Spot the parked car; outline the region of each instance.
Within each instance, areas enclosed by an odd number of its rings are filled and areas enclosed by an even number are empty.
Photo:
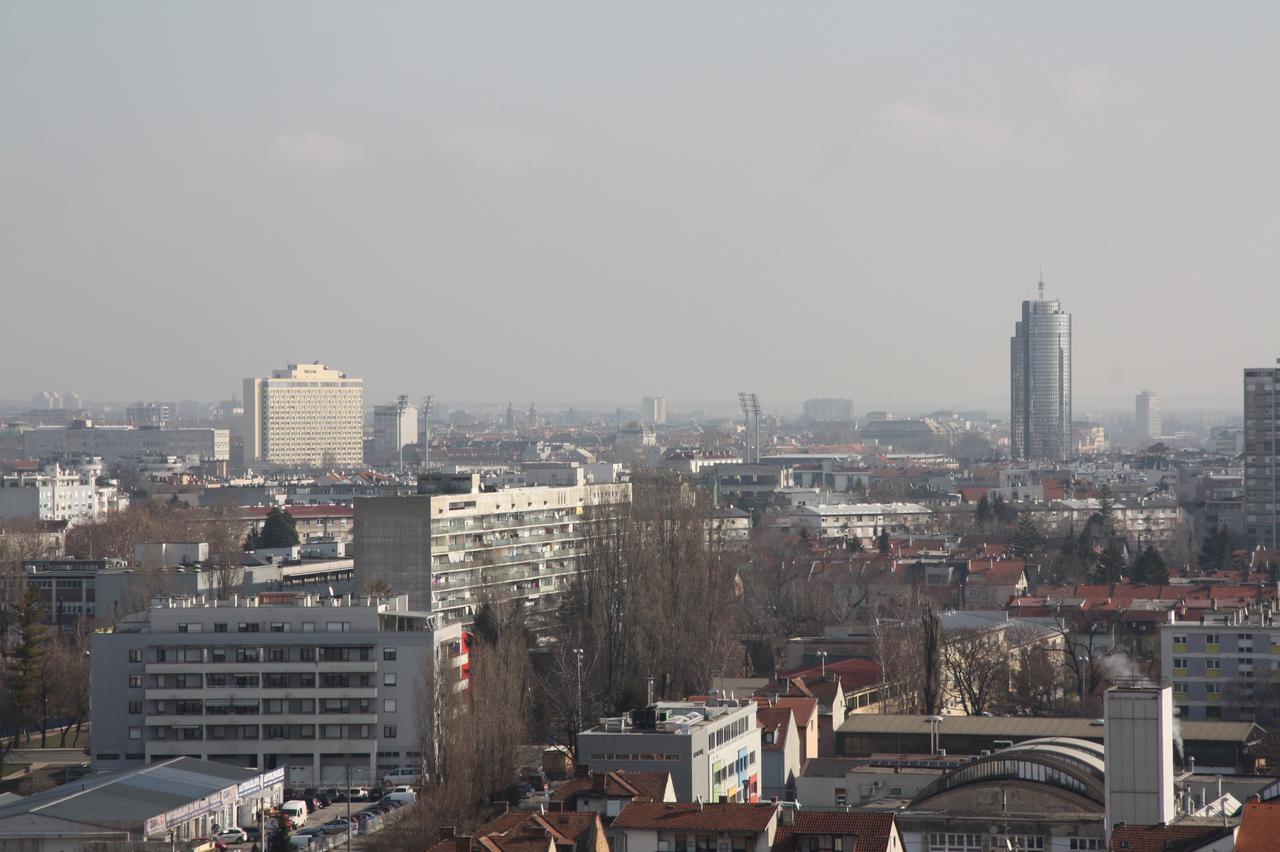
[[[352,787],[347,789],[347,799],[350,801],[365,801],[369,799],[369,792],[367,788],[363,787]]]
[[[261,843],[262,837],[262,832],[260,828],[255,826],[242,826],[241,830],[245,832],[247,838],[247,842],[257,843]]]
[[[421,780],[421,774],[419,768],[407,767],[401,767],[390,772],[383,777],[383,787],[393,787],[401,785],[418,784]]]
[[[238,827],[228,827],[217,832],[213,835],[214,839],[230,844],[236,844],[248,842],[249,838],[245,830]]]
[[[325,823],[319,827],[326,835],[333,835],[346,833],[348,829],[347,821],[343,818],[336,818]]]

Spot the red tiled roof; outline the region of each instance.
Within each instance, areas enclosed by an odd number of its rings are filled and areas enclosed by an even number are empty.
[[[769,803],[645,803],[633,802],[626,805],[613,823],[613,829],[689,830],[765,832],[777,813],[777,805]]]
[[[441,841],[428,848],[432,852],[465,852],[477,845],[494,852],[513,852],[548,848],[552,842],[559,844],[575,844],[583,837],[603,830],[598,814],[594,812],[564,812],[543,814],[512,811],[498,817],[482,826],[470,836],[462,836]]]
[[[813,716],[817,711],[817,699],[810,697],[780,697],[773,701],[773,706],[789,709],[794,716],[797,730],[805,730]],[[769,700],[767,696],[757,696],[757,700],[765,702]]]
[[[1226,835],[1231,829],[1218,826],[1192,825],[1122,825],[1116,827],[1112,833],[1110,849],[1128,852],[1193,852],[1205,844]],[[1274,844],[1257,849],[1275,849]],[[1237,840],[1236,852],[1241,849]]]
[[[969,574],[967,582],[979,584],[998,585],[1016,585],[1023,577],[1026,565],[1024,560],[1013,560],[976,559],[969,562]]]
[[[1277,848],[1280,843],[1280,802],[1247,802],[1244,807],[1243,818],[1237,835],[1235,848],[1236,852],[1268,852]]]
[[[612,798],[627,798],[642,801],[663,802],[670,776],[668,772],[628,772],[623,770],[604,773],[593,773],[589,776],[573,778],[559,787],[551,796],[552,801],[567,802],[579,795]]]
[[[879,664],[870,659],[860,658],[849,658],[827,663],[825,669],[827,674],[835,674],[846,693],[863,689],[881,683],[881,670]],[[823,685],[823,666],[795,670],[785,674],[790,677],[803,679],[806,686],[817,696]]]
[[[766,704],[757,708],[757,724],[762,730],[762,749],[767,750],[780,750],[785,747],[789,726],[792,719],[792,713],[790,709],[779,707],[771,707]],[[766,733],[773,733],[772,742],[767,741]]]
[[[793,824],[779,826],[772,848],[773,852],[803,852],[803,845],[797,846],[799,836],[816,834],[833,835],[856,835],[857,839],[854,847],[845,852],[887,852],[895,821],[893,814],[868,812],[842,812],[808,811],[802,809],[795,811]]]

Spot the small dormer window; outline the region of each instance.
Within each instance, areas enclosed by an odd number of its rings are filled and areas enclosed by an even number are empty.
[[[774,733],[771,731],[766,731],[764,734],[764,742],[767,744],[772,744],[774,741]]]

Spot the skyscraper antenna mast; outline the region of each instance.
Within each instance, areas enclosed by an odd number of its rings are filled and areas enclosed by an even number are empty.
[[[1041,268],[1038,280],[1038,295],[1040,301],[1044,301],[1044,289],[1043,272],[1042,268]]]

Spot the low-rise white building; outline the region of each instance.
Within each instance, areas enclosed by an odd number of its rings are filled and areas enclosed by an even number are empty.
[[[72,524],[96,519],[110,511],[126,507],[128,501],[113,484],[102,484],[91,474],[64,468],[55,463],[46,466],[38,473],[18,473],[0,478],[0,518],[31,518],[46,521],[65,521]]]
[[[844,503],[795,506],[786,518],[789,525],[796,533],[803,531],[816,538],[851,537],[869,538],[886,529],[895,534],[909,532],[927,532],[932,530],[935,515],[928,507],[915,503]]]

